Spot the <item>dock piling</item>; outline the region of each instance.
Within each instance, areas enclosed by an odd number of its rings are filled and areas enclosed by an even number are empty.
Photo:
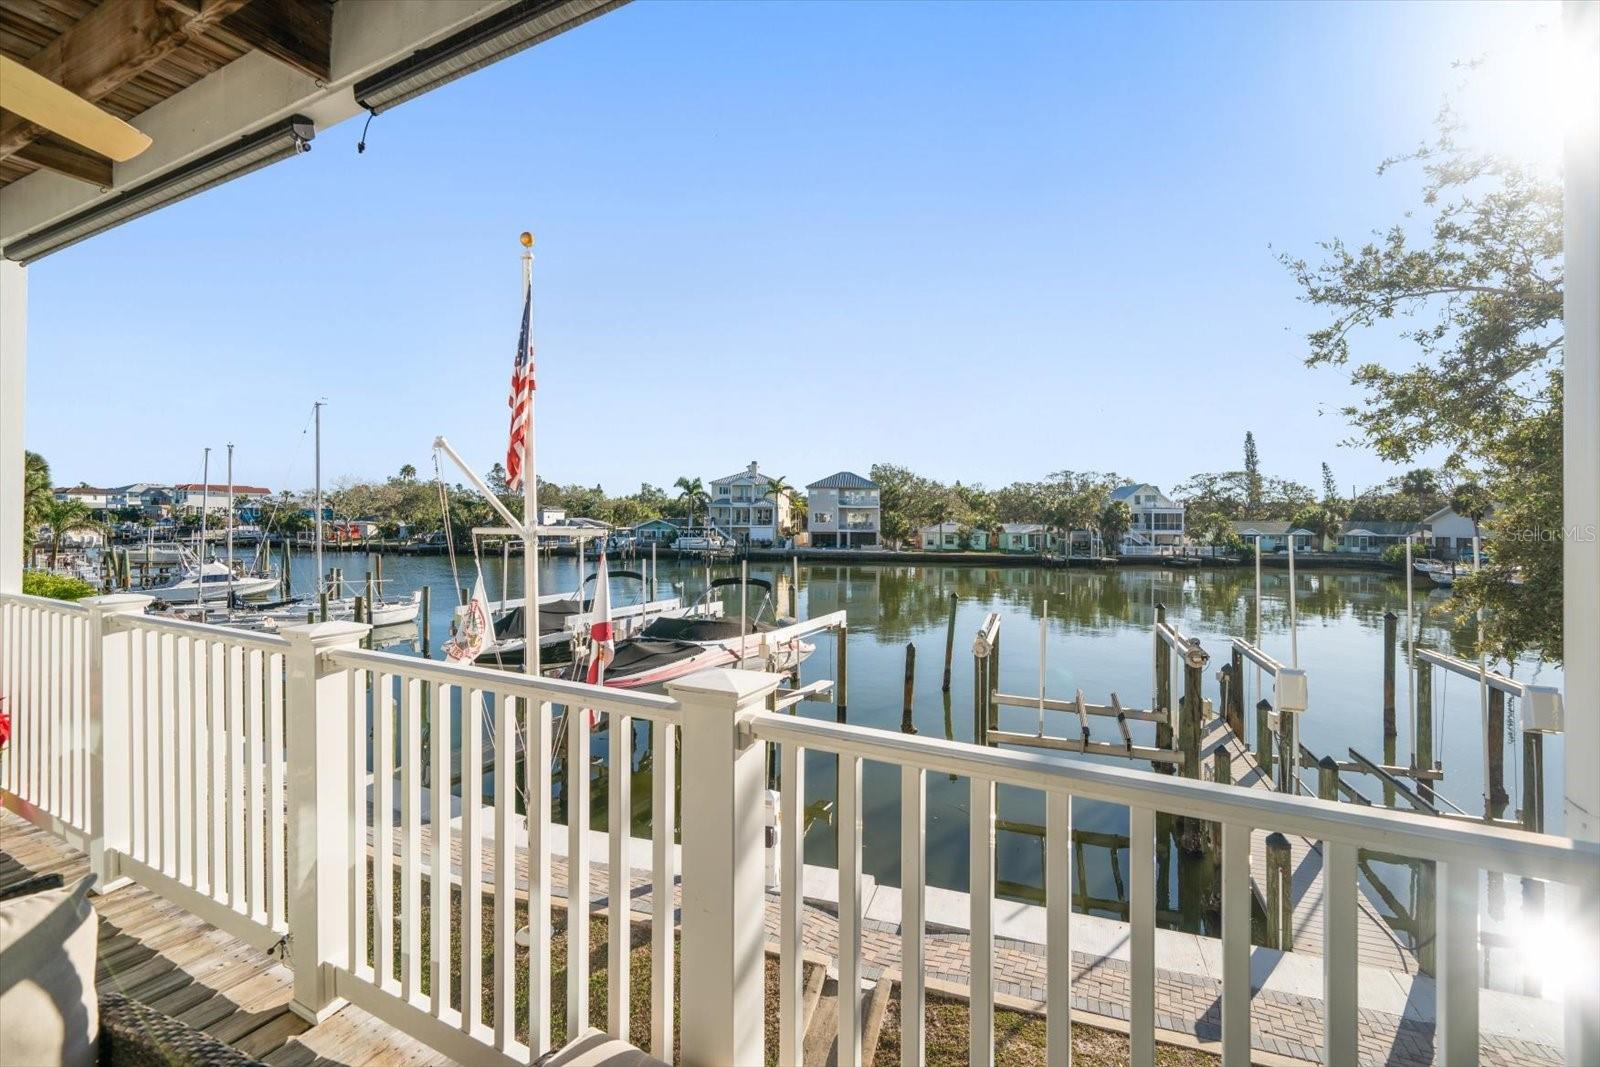
[[[1489,779],[1485,793],[1487,801],[1486,815],[1497,820],[1502,817],[1509,800],[1504,778],[1505,720],[1505,692],[1497,688],[1490,688],[1488,695],[1489,714],[1486,741],[1488,757]]]
[[[1272,708],[1270,702],[1263,698],[1256,704],[1256,762],[1262,773],[1270,778],[1273,770],[1273,753],[1271,719]]]
[[[1383,662],[1383,735],[1387,739],[1396,737],[1396,645],[1398,617],[1391,610],[1384,613]]]
[[[847,713],[848,663],[848,626],[841,623],[836,632],[836,652],[837,656],[836,679],[836,720],[841,723],[845,722]]]
[[[1282,833],[1274,832],[1265,838],[1266,860],[1266,905],[1268,946],[1281,951],[1291,951],[1293,947],[1293,906],[1291,872],[1291,853],[1289,841]]]
[[[942,692],[949,692],[951,687],[952,662],[956,624],[956,615],[958,603],[958,596],[953,591],[950,595],[950,611],[947,628],[942,685]]]
[[[1318,797],[1323,800],[1337,802],[1339,797],[1339,782],[1340,770],[1337,761],[1330,755],[1325,755],[1318,762]]]
[[[901,728],[903,733],[912,734],[916,732],[913,723],[913,712],[916,656],[916,647],[914,643],[908,642],[905,650],[903,692],[902,719]]]
[[[1412,756],[1413,768],[1419,770],[1433,770],[1435,763],[1433,755],[1432,686],[1434,668],[1431,663],[1423,662],[1417,665],[1415,695],[1416,707],[1412,710],[1415,717],[1415,738],[1416,750]],[[1434,789],[1430,779],[1417,778],[1417,794],[1431,804],[1434,799]]]
[[[1214,779],[1217,784],[1233,785],[1233,778],[1231,764],[1231,752],[1225,745],[1217,749],[1214,760]]]
[[[1156,743],[1158,748],[1173,749],[1173,725],[1171,682],[1171,650],[1157,633],[1155,640],[1154,665],[1155,680],[1154,709],[1165,714],[1165,721],[1156,724]],[[1155,620],[1157,624],[1165,623],[1166,617],[1164,604],[1157,603],[1155,607]],[[1166,773],[1173,773],[1173,768],[1164,765],[1156,769]]]
[[[423,585],[420,591],[420,606],[421,650],[423,658],[428,658],[430,654],[430,636],[431,626],[430,617],[431,595],[431,586]]]
[[[1522,736],[1523,760],[1522,786],[1523,790],[1520,820],[1527,831],[1544,833],[1543,733],[1525,728]]]

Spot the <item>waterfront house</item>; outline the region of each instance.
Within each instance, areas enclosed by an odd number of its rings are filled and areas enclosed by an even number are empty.
[[[115,489],[122,498],[121,508],[138,508],[144,517],[159,518],[170,514],[173,504],[173,490],[171,485],[153,483],[132,483]]]
[[[808,498],[807,529],[812,547],[876,547],[879,542],[880,518],[880,487],[869,479],[849,471],[841,471],[807,485]]]
[[[1468,560],[1472,558],[1474,526],[1472,518],[1460,514],[1451,507],[1447,506],[1426,517],[1421,525],[1422,536],[1429,544],[1429,553],[1438,559],[1453,560]],[[1483,523],[1478,523],[1478,533],[1481,538],[1488,538]]]
[[[1057,535],[1042,524],[1034,523],[1002,523],[999,528],[998,546],[1001,552],[1043,554],[1056,548],[1059,542]]]
[[[988,546],[988,534],[985,530],[966,527],[956,522],[943,522],[922,527],[919,532],[919,538],[922,549],[926,551],[959,551],[970,549],[983,552]]]
[[[685,517],[668,518],[660,517],[634,525],[629,532],[641,543],[670,544],[678,538],[689,527],[689,520]]]
[[[119,502],[122,498],[115,489],[79,485],[71,487],[56,487],[53,491],[54,499],[59,502],[76,501],[84,505],[96,517],[103,518],[107,513],[124,506]]]
[[[1421,534],[1423,523],[1370,520],[1350,520],[1342,525],[1335,550],[1340,553],[1368,555],[1378,555],[1391,545],[1404,544],[1407,535]],[[1468,550],[1470,553],[1470,533],[1468,539]]]
[[[710,481],[709,524],[739,543],[773,545],[786,536],[790,524],[791,504],[789,491],[771,493],[772,479],[759,470],[758,462],[752,461],[743,471]]]
[[[1301,527],[1294,527],[1289,521],[1275,520],[1239,520],[1230,523],[1235,534],[1252,552],[1258,539],[1262,553],[1286,552],[1292,537],[1296,552],[1311,551],[1315,541],[1315,534]]]
[[[1158,487],[1145,483],[1130,483],[1113,489],[1110,500],[1125,502],[1131,511],[1131,524],[1123,539],[1121,550],[1126,555],[1150,554],[1165,548],[1181,546],[1185,539],[1185,509],[1183,504],[1175,502],[1160,491]]]
[[[173,507],[177,513],[195,515],[199,513],[203,503],[208,513],[227,512],[229,488],[226,483],[185,483],[176,485],[172,489]],[[265,487],[235,484],[232,490],[235,507],[250,504],[258,504],[269,501],[273,494]]]

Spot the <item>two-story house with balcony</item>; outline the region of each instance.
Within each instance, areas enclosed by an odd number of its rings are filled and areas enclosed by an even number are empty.
[[[198,514],[203,505],[209,513],[226,513],[228,506],[229,486],[225,483],[186,483],[175,485],[172,490],[173,508],[180,514]],[[240,484],[235,484],[232,488],[234,506],[239,508],[268,501],[271,497],[271,491],[264,487]]]
[[[1131,483],[1115,488],[1111,494],[1111,501],[1124,501],[1129,507],[1132,518],[1130,526],[1123,538],[1120,548],[1123,555],[1153,554],[1165,548],[1181,546],[1185,538],[1185,508],[1164,495],[1157,487],[1144,483]]]
[[[786,536],[790,527],[791,503],[789,492],[771,493],[772,479],[760,471],[757,463],[753,461],[743,471],[710,481],[709,524],[737,542],[749,544],[775,544]]]
[[[841,471],[807,485],[808,498],[807,527],[812,547],[877,547],[881,520],[879,486],[869,479],[849,471]]]

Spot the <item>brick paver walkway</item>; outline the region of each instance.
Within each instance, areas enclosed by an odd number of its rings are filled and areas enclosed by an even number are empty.
[[[1252,999],[1252,1043],[1257,1049],[1311,1062],[1321,1062],[1323,1004],[1320,999],[1295,996],[1271,990],[1257,990]],[[1156,1026],[1211,1041],[1220,1040],[1221,983],[1209,976],[1158,969],[1156,977]],[[1434,1025],[1370,1009],[1359,1012],[1359,1037],[1363,1064],[1386,1064],[1395,1067],[1431,1067],[1434,1063]],[[1073,1005],[1076,1010],[1125,1021],[1129,1018],[1130,968],[1124,961],[1074,952]],[[1044,945],[996,936],[994,944],[994,975],[996,992],[1043,1005],[1046,979]],[[925,972],[931,977],[962,988],[970,982],[969,939],[966,933],[929,932],[925,936]],[[1530,1067],[1564,1062],[1557,1048],[1487,1032],[1481,1037],[1482,1063],[1494,1067]],[[864,922],[862,936],[863,978],[873,979],[900,966],[900,927],[868,919]],[[838,918],[827,908],[807,903],[804,940],[807,952],[836,961],[838,953]],[[631,908],[636,913],[650,914],[652,889],[649,871],[633,870]],[[606,902],[608,873],[604,862],[592,863],[589,895],[598,905]],[[780,905],[776,894],[767,894],[766,921],[769,945],[779,943]],[[559,895],[566,895],[567,862],[552,856],[552,880]],[[492,848],[485,847],[484,891],[492,891]],[[518,884],[526,886],[526,853],[518,851]],[[424,827],[424,852],[431,848],[430,828]],[[681,906],[681,881],[674,886],[675,898]],[[452,848],[455,869],[459,872],[459,850]]]

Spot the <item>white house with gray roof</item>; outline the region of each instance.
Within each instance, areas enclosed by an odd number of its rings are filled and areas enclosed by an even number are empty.
[[[742,472],[711,480],[710,487],[709,523],[725,535],[743,544],[775,544],[786,536],[790,526],[791,494],[787,491],[771,493],[773,479],[759,470],[758,463],[752,461]]]
[[[879,486],[869,479],[849,471],[840,471],[807,485],[807,527],[812,547],[876,547],[879,543],[881,515]]]
[[[1111,500],[1127,502],[1133,521],[1122,540],[1121,553],[1127,555],[1150,554],[1162,548],[1181,546],[1185,539],[1185,507],[1164,495],[1157,487],[1146,483],[1131,483],[1115,488],[1111,494]]]

